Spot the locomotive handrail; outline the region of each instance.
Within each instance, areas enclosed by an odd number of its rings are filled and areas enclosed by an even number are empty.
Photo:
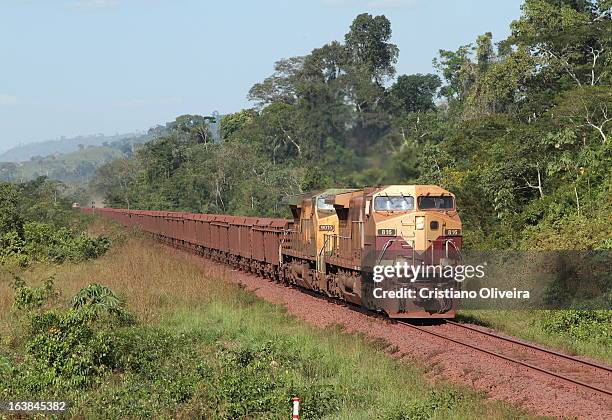
[[[376,265],[380,264],[384,255],[386,251],[392,243],[396,241],[396,239],[389,239],[384,245],[382,249],[379,257],[377,260],[377,261]]]
[[[451,239],[447,239],[445,242],[445,257],[448,258],[448,244],[451,243],[458,255],[460,260],[463,261],[463,256],[460,249],[457,246]]]

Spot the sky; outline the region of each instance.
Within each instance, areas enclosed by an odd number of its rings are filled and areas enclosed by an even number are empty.
[[[520,0],[296,0],[219,0],[0,0],[0,151],[22,143],[97,133],[110,134],[142,131],[186,113],[209,115],[215,110],[223,114],[253,106],[246,98],[249,87],[273,73],[273,63],[282,58],[306,54],[332,40],[342,40],[355,16],[364,12],[388,17],[392,25],[392,41],[400,48],[397,75],[433,72],[432,61],[439,49],[453,49],[474,41],[477,35],[491,30],[496,42],[508,36],[510,22],[520,16]]]

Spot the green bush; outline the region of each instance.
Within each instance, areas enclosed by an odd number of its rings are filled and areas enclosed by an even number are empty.
[[[444,391],[431,391],[425,400],[419,400],[402,407],[398,407],[398,410],[388,414],[387,418],[391,420],[427,420],[438,417],[441,418],[449,418],[453,417],[453,412],[459,404],[461,400],[461,396],[457,393],[449,389]]]
[[[69,201],[61,195],[62,186],[56,182],[41,177],[33,181],[21,184],[0,182],[0,265],[26,266],[34,261],[45,261],[60,263],[67,261],[81,261],[99,257],[107,251],[110,245],[110,239],[103,237],[94,238],[83,232],[87,216],[71,210]]]
[[[273,413],[281,412],[289,406],[291,397],[300,394],[302,401],[302,418],[319,418],[339,410],[340,398],[340,390],[321,383],[319,378],[308,382],[307,386],[296,384],[295,372],[304,372],[306,366],[319,362],[294,352],[295,344],[287,341],[268,342],[261,345],[244,344],[234,349],[221,349],[216,357],[221,363],[221,372],[214,395],[224,409],[219,418],[237,418],[256,415],[264,417]]]
[[[106,417],[111,418],[164,416],[160,413],[175,412],[178,406],[191,400],[202,388],[214,383],[215,377],[208,354],[200,349],[203,337],[200,333],[182,334],[158,328],[141,326],[107,330],[102,334],[111,347],[109,365],[113,373],[121,378],[121,382],[108,387],[102,386],[90,394],[87,402],[82,404],[80,414],[86,417],[97,417],[98,411],[88,412],[90,406],[96,410],[103,409]]]
[[[58,294],[55,290],[54,285],[54,277],[50,277],[44,280],[40,286],[34,288],[28,287],[20,277],[16,276],[13,287],[14,287],[14,301],[13,306],[19,310],[31,310],[37,308],[39,308],[50,299],[58,296]]]
[[[24,225],[24,237],[26,253],[33,258],[43,260],[47,259],[56,263],[61,263],[65,261],[81,261],[98,257],[104,254],[110,246],[110,240],[104,237],[92,238],[85,234],[75,235],[66,227],[56,228],[48,224],[36,222],[29,222]]]
[[[261,414],[276,411],[283,405],[287,405],[288,397],[286,390],[288,382],[288,376],[285,368],[279,368],[282,361],[282,354],[277,358],[273,346],[269,343],[259,348],[243,347],[233,350],[220,352],[219,357],[222,367],[222,374],[219,379],[217,397],[223,400],[223,405],[225,409],[224,418],[239,418],[249,414],[257,413]]]
[[[555,311],[546,311],[539,322],[543,330],[550,334],[559,334],[564,335],[576,341],[590,341],[612,344],[612,337],[610,327],[612,324],[612,311],[600,310],[557,310]]]
[[[16,277],[14,304],[16,308],[25,311],[24,346],[25,357],[20,363],[9,369],[7,389],[11,391],[11,395],[45,395],[72,390],[78,390],[92,385],[106,372],[112,371],[120,357],[114,353],[119,347],[113,345],[112,335],[108,333],[114,331],[117,326],[133,324],[134,318],[110,289],[100,285],[91,285],[81,290],[73,300],[73,307],[68,309],[54,309],[41,312],[37,310],[52,297],[58,296],[54,290],[52,277],[36,288],[30,288],[20,279]]]
[[[105,286],[93,283],[80,290],[73,298],[71,303],[73,308],[79,310],[88,312],[92,318],[103,318],[111,324],[128,325],[135,323],[135,318],[129,313],[120,299],[112,290]]]
[[[26,243],[19,235],[16,231],[10,231],[6,232],[0,233],[0,265],[8,265],[27,266],[30,259],[26,250]]]
[[[37,392],[46,390],[50,387],[60,389],[75,389],[88,386],[95,382],[99,376],[110,368],[109,361],[110,345],[101,334],[94,330],[90,314],[85,311],[71,309],[66,311],[52,311],[31,317],[30,324],[29,338],[26,346],[27,357],[22,366],[26,366],[25,373],[26,386],[30,391]]]

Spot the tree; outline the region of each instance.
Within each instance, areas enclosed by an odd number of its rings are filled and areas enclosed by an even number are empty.
[[[186,138],[195,143],[208,143],[212,141],[212,136],[210,132],[208,122],[214,118],[212,117],[206,117],[198,115],[186,115],[182,115],[178,117],[172,122],[165,125],[170,132],[178,133],[181,138]]]
[[[344,79],[346,83],[345,94],[357,112],[357,126],[354,134],[358,144],[381,134],[388,127],[388,118],[385,118],[386,97],[385,82],[395,75],[395,65],[399,51],[396,45],[391,43],[391,25],[388,19],[383,15],[373,17],[371,14],[364,13],[357,16],[353,21],[349,31],[345,36],[345,46],[347,57]]]
[[[559,97],[557,105],[550,113],[566,118],[576,127],[585,127],[596,132],[604,145],[607,141],[608,135],[612,126],[612,91],[610,87],[588,86],[584,86],[562,93]]]
[[[303,153],[303,143],[304,139],[298,134],[299,124],[295,111],[294,106],[282,103],[276,103],[265,108],[262,112],[262,121],[266,127],[265,133],[262,144],[263,149],[272,160],[273,164],[279,161],[284,161],[293,157],[301,157]]]
[[[527,47],[540,60],[540,66],[565,75],[576,85],[596,85],[604,83],[609,84],[611,75],[610,73],[612,40],[611,16],[612,8],[609,0],[553,0],[526,0],[522,7],[523,15],[511,24],[512,33],[511,40],[518,46]]]
[[[466,98],[475,80],[476,69],[470,58],[473,51],[473,46],[469,44],[461,46],[455,51],[443,50],[439,50],[439,58],[433,58],[433,65],[442,75],[447,83],[439,93],[450,101],[455,100],[461,101]]]
[[[441,86],[441,80],[437,75],[429,74],[416,74],[412,75],[403,75],[398,77],[396,82],[391,88],[391,94],[398,102],[402,111],[406,113],[417,112],[425,112],[435,109],[434,97],[438,88]]]
[[[350,58],[352,66],[359,69],[369,75],[375,83],[382,85],[387,78],[392,77],[395,73],[395,65],[399,51],[396,45],[389,42],[391,38],[391,25],[389,20],[383,15],[373,17],[372,15],[364,13],[357,16],[353,21],[349,31],[345,36],[346,48]]]
[[[98,168],[95,175],[90,182],[90,188],[96,193],[102,195],[107,206],[116,206],[128,208],[132,207],[132,202],[138,199],[135,195],[136,191],[132,189],[137,179],[139,169],[139,163],[133,159],[117,159]]]
[[[23,232],[23,219],[19,209],[19,203],[20,195],[18,190],[14,184],[1,182],[0,185],[0,235],[13,230],[17,231],[21,235]]]
[[[220,132],[222,140],[228,140],[236,133],[242,129],[248,124],[252,122],[255,117],[256,119],[257,113],[252,109],[246,109],[241,111],[223,116],[220,123]]]
[[[472,117],[505,112],[512,113],[517,112],[520,106],[529,99],[528,91],[531,87],[530,84],[537,72],[537,61],[523,48],[513,51],[498,61],[484,64],[479,58],[478,71],[475,81],[468,95],[467,100],[469,107],[464,111]]]
[[[476,44],[476,59],[479,70],[482,73],[486,71],[489,65],[495,57],[495,55],[492,43],[492,32],[486,32],[486,33],[477,37]]]
[[[302,68],[305,57],[291,57],[291,58],[279,60],[274,65],[274,73],[263,81],[254,85],[249,91],[247,96],[249,100],[257,102],[257,105],[261,107],[273,103],[283,102],[282,103],[292,104],[296,102],[297,96],[295,90],[295,78]]]

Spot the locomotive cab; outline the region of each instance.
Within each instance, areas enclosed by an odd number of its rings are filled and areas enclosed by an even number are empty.
[[[416,186],[390,186],[377,189],[368,194],[365,205],[366,221],[366,228],[374,239],[371,244],[364,244],[366,248],[370,246],[370,253],[375,254],[378,262],[393,262],[399,260],[406,260],[413,265],[424,264],[434,265],[441,264],[452,264],[457,258],[461,243],[461,223],[455,207],[455,198],[453,194],[437,186],[429,185],[418,185]]]
[[[434,266],[454,265],[460,257],[461,239],[461,222],[456,210],[454,195],[440,187],[432,185],[389,185],[329,196],[327,202],[334,205],[339,219],[339,233],[332,238],[333,247],[326,260],[328,268],[337,267],[335,286],[344,300],[366,302],[372,295],[367,289],[369,282],[366,277],[377,266],[392,266],[398,263],[413,266],[429,265]],[[394,318],[449,318],[454,316],[453,302],[400,299],[387,299],[374,302],[376,308]],[[389,278],[388,282],[393,288],[406,286],[415,289],[434,286],[449,280],[438,278],[424,278],[419,275],[414,282],[404,283],[404,279]],[[355,278],[357,272],[366,278]]]

